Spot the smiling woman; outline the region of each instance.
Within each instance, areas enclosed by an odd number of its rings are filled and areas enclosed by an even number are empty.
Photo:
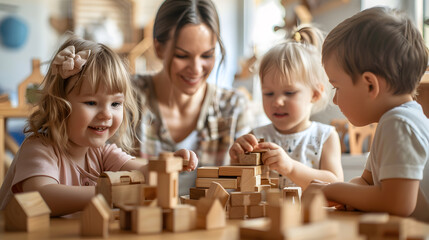
[[[143,113],[141,117],[142,123],[139,133],[141,142],[140,147],[140,156],[146,158],[157,155],[164,151],[172,151],[185,147],[195,151],[199,158],[201,165],[222,165],[230,163],[227,157],[228,149],[235,138],[250,130],[251,124],[247,122],[251,119],[248,115],[246,98],[235,91],[223,89],[206,82],[215,65],[216,55],[216,47],[220,47],[221,57],[221,62],[223,62],[225,52],[220,34],[218,14],[214,5],[210,0],[166,0],[160,7],[155,18],[153,35],[156,53],[163,63],[163,68],[154,75],[135,76],[134,83],[140,94],[139,99]],[[180,194],[186,194],[189,188],[194,185],[196,175],[180,175]]]

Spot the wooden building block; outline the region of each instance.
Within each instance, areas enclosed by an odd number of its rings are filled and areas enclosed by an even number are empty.
[[[272,188],[277,188],[278,190],[279,186],[279,178],[270,178],[270,184]]]
[[[279,189],[271,189],[266,192],[266,202],[271,206],[278,206],[282,203],[281,199],[282,201],[281,191],[280,193]]]
[[[304,223],[315,222],[325,220],[327,215],[326,210],[324,207],[327,206],[327,202],[325,197],[322,191],[320,190],[316,190],[318,191],[314,191],[306,192],[302,199],[303,217]]]
[[[171,173],[181,171],[183,167],[182,164],[182,158],[178,157],[172,157],[167,160],[153,159],[149,160],[149,171],[154,171],[158,173]]]
[[[407,235],[407,228],[405,219],[394,218],[390,218],[387,213],[372,213],[370,214],[366,214],[362,215],[359,221],[359,234],[365,235],[368,239],[372,240],[385,238],[389,236],[389,239],[404,239]]]
[[[247,206],[231,206],[229,209],[229,219],[245,219],[245,218],[247,214]]]
[[[82,213],[81,218],[81,236],[101,237],[105,238],[108,237],[109,221],[112,217],[111,211],[109,206],[104,198],[102,194],[98,194],[93,197],[89,203],[85,208]]]
[[[245,153],[243,154],[239,154],[238,157],[238,163],[237,161],[236,165],[243,165],[250,166],[261,165],[262,161],[261,160],[261,154],[259,153]]]
[[[242,169],[242,173],[240,181],[240,191],[243,192],[251,192],[255,190],[253,189],[257,186],[261,185],[261,180],[260,175],[256,175],[255,177],[253,169]]]
[[[201,188],[209,188],[211,184],[212,181],[216,182],[220,184],[226,189],[237,189],[238,185],[237,184],[237,179],[235,178],[197,178],[196,181],[196,187]]]
[[[189,231],[195,229],[196,227],[196,222],[197,218],[196,211],[196,207],[191,205],[177,205],[177,206],[171,209],[166,209],[164,212],[165,220],[166,224],[166,228],[168,231],[177,232]]]
[[[140,191],[140,187],[144,184],[144,175],[139,171],[135,170],[133,171],[120,171],[116,172],[108,171],[102,173],[97,181],[96,192],[102,194],[106,201],[110,207],[116,206],[122,204],[138,205],[141,199]]]
[[[191,188],[189,189],[190,193],[190,199],[194,199],[197,200],[201,198],[202,197],[206,197],[208,190],[207,188]]]
[[[222,185],[216,182],[212,182],[209,189],[208,190],[206,198],[218,198],[223,207],[226,208],[226,206],[230,197],[230,195],[222,186]]]
[[[252,205],[248,206],[247,213],[248,217],[251,218],[255,218],[264,217],[266,216],[265,211],[265,207],[268,205],[265,203],[261,203],[257,205]]]
[[[178,202],[178,172],[168,173],[160,173],[159,171],[158,175],[157,198],[158,206],[164,208],[172,208],[176,206]]]
[[[192,199],[191,200],[189,195],[182,195],[181,197],[180,195],[180,200],[181,204],[187,204],[197,207],[199,200]]]
[[[231,206],[240,206],[253,205],[257,205],[261,202],[262,198],[262,194],[259,192],[231,192],[230,194],[231,202]],[[247,198],[248,202],[244,202]]]
[[[219,176],[219,167],[201,167],[197,169],[197,177],[200,178],[218,178]]]
[[[45,202],[39,192],[27,192],[14,194],[4,210],[5,228],[6,231],[21,231],[32,232],[44,229],[49,228],[50,222],[50,210]]]
[[[219,176],[237,176],[237,177],[242,175],[242,170],[245,169],[253,169],[254,172],[253,173],[254,176],[262,174],[261,173],[261,166],[220,166],[219,169]]]
[[[286,201],[281,204],[277,206],[272,206],[270,205],[266,206],[266,214],[271,220],[270,229],[270,233],[275,233],[273,234],[282,233],[285,229],[289,229],[301,225],[301,213],[299,207],[296,205],[294,205],[288,201]]]
[[[301,187],[286,187],[282,189],[283,197],[284,200],[289,199],[294,203],[301,204],[301,199],[302,191]]]
[[[132,221],[132,231],[138,234],[159,233],[162,231],[162,209],[158,207],[146,207],[138,206],[133,210],[131,215]]]
[[[201,198],[198,203],[197,208],[197,227],[204,229],[212,229],[225,227],[226,223],[225,212],[220,202],[217,198],[215,199],[205,198]]]
[[[131,230],[132,224],[132,212],[136,207],[137,206],[125,205],[121,205],[119,206],[118,206],[120,210],[119,218],[120,224],[120,229],[125,230]]]
[[[140,191],[141,195],[140,196],[141,201],[150,200],[155,200],[157,197],[157,188],[156,186],[142,185]],[[140,205],[142,205],[141,203]]]
[[[265,192],[271,189],[271,185],[266,185],[262,184],[258,186],[255,186],[254,191],[261,192],[264,196],[264,192]],[[265,201],[265,198],[262,199]]]

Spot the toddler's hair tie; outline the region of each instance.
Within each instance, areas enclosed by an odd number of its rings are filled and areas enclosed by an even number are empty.
[[[301,42],[302,37],[301,36],[301,35],[298,31],[294,33],[293,39],[297,42]]]
[[[71,45],[60,51],[54,58],[52,71],[55,74],[59,73],[63,79],[67,79],[67,78],[76,74],[80,72],[85,63],[86,63],[91,51],[87,50],[81,51],[75,54],[75,46]]]

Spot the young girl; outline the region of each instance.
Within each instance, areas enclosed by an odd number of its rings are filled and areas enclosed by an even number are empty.
[[[15,158],[0,191],[1,209],[8,203],[13,193],[32,191],[39,191],[50,208],[52,216],[62,215],[82,210],[95,194],[95,187],[97,179],[103,171],[117,171],[138,169],[144,173],[148,170],[145,165],[121,150],[129,151],[133,143],[135,129],[137,125],[136,117],[138,113],[127,70],[118,55],[104,45],[72,37],[61,46],[53,61],[43,83],[41,98],[36,110],[30,117],[25,131],[28,135]],[[187,170],[194,169],[198,161],[195,154],[191,151],[181,149],[175,154],[191,160]],[[107,140],[117,144],[106,144]]]
[[[254,150],[256,148],[266,148],[271,150],[264,154],[263,163],[285,177],[286,181],[285,185],[292,185],[292,182],[305,189],[314,178],[330,182],[343,181],[343,174],[341,164],[341,155],[339,139],[338,135],[333,127],[321,123],[309,121],[311,114],[320,111],[325,108],[328,102],[329,95],[327,90],[328,80],[321,63],[320,46],[323,38],[319,30],[310,26],[301,26],[292,34],[292,38],[268,51],[262,59],[259,72],[263,96],[263,105],[265,113],[272,123],[255,129],[251,133],[238,138],[229,151],[232,160],[237,161],[238,154]],[[257,138],[264,138],[265,142],[258,144]]]

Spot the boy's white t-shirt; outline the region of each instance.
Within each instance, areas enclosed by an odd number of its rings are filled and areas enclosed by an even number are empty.
[[[419,190],[416,208],[411,216],[419,220],[429,222],[429,119],[425,116],[421,107],[417,102],[411,101],[394,108],[384,114],[381,118],[378,124],[369,156],[365,168],[372,173],[374,185],[380,185],[382,180],[395,178],[412,179],[420,180]]]
[[[23,192],[21,184],[23,181],[31,177],[40,176],[50,177],[60,184],[71,186],[95,186],[98,178],[103,171],[119,171],[124,164],[133,157],[124,152],[114,144],[106,144],[105,146],[97,148],[89,148],[86,157],[86,166],[87,170],[83,169],[69,159],[57,149],[50,145],[44,143],[41,139],[34,137],[30,137],[25,140],[21,146],[10,167],[0,190],[0,209],[4,208],[14,193]]]

